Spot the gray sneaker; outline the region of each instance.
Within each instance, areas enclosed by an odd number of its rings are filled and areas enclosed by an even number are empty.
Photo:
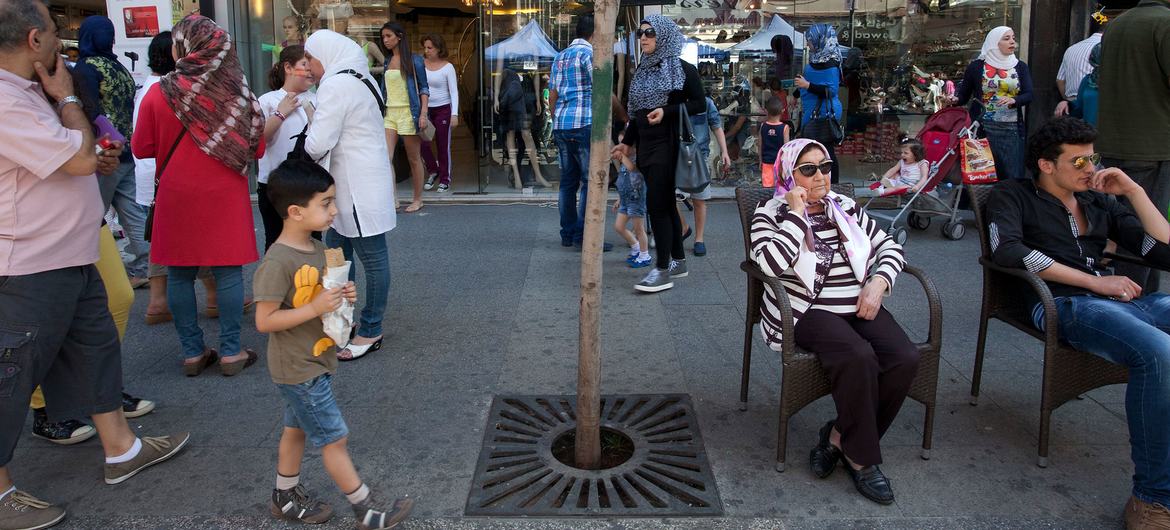
[[[672,288],[673,284],[669,270],[654,268],[635,287],[636,291],[651,293],[663,291]]]
[[[670,278],[683,278],[688,276],[688,271],[686,261],[687,260],[684,259],[680,260],[671,260],[669,268]]]
[[[126,462],[105,465],[105,482],[112,485],[124,482],[144,469],[153,465],[164,461],[178,454],[189,440],[190,434],[185,432],[174,435],[162,437],[145,437],[141,438],[142,445],[139,454],[132,459]]]
[[[384,508],[376,501],[371,493],[364,502],[352,505],[356,520],[356,527],[360,530],[383,530],[396,527],[409,516],[415,501],[409,497],[396,499],[389,509]]]
[[[35,530],[51,527],[62,521],[66,515],[65,510],[49,503],[38,499],[21,490],[15,490],[0,500],[0,528],[18,530]]]

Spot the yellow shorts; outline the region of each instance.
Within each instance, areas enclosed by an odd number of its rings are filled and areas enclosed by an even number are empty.
[[[387,107],[384,122],[384,128],[395,130],[400,136],[417,135],[416,126],[409,107]]]

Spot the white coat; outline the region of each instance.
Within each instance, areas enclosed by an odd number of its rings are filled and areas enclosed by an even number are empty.
[[[347,37],[328,30],[320,30],[313,33],[305,43],[306,51],[323,64],[325,71],[317,90],[317,107],[308,130],[305,146],[306,152],[316,160],[328,156],[325,166],[335,179],[338,212],[332,227],[341,235],[350,238],[376,236],[392,230],[396,225],[394,206],[394,175],[389,160],[382,119],[377,101],[363,82],[353,75],[341,72],[351,69],[376,82],[369,74],[366,55],[359,46]]]

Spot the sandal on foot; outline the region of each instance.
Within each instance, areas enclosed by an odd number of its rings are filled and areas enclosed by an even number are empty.
[[[147,313],[145,316],[145,322],[148,326],[160,324],[172,321],[174,316],[169,312],[164,312],[162,313],[153,314]]]
[[[419,211],[423,207],[422,203],[417,204],[419,205],[412,204],[406,207],[404,210],[407,213],[414,213]]]
[[[197,362],[183,364],[183,372],[188,377],[194,377],[200,375],[203,370],[209,367],[217,362],[218,358],[217,352],[213,349],[206,349],[201,356],[202,360]]]
[[[252,349],[246,349],[242,352],[246,354],[246,358],[242,360],[233,362],[220,362],[221,374],[226,377],[230,377],[238,374],[248,367],[254,364],[258,360],[258,356]]]
[[[347,347],[342,349],[337,352],[337,357],[339,361],[350,361],[355,360],[369,353],[377,352],[382,347],[383,339],[379,338],[374,343],[363,345],[356,345],[351,342]]]

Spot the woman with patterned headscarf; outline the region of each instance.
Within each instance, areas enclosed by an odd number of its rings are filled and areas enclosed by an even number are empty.
[[[991,30],[986,37],[979,58],[968,65],[958,90],[957,97],[958,105],[966,105],[974,99],[977,103],[973,118],[979,121],[990,145],[995,162],[997,175],[1000,180],[1011,178],[1028,178],[1025,169],[1025,107],[1033,100],[1033,84],[1029,67],[1014,54],[1017,48],[1016,36],[1011,27],[1001,26]]]
[[[1098,75],[1102,53],[1102,46],[1099,42],[1091,49],[1088,60],[1092,70],[1082,80],[1078,90],[1077,97],[1070,105],[1070,115],[1084,120],[1096,127],[1098,120],[1098,100],[1099,96]]]
[[[838,44],[836,30],[829,24],[813,24],[805,34],[806,45],[811,53],[809,63],[803,70],[803,74],[795,77],[795,85],[802,91],[800,96],[802,112],[801,121],[802,137],[804,128],[813,118],[814,113],[824,116],[831,114],[841,121],[843,113],[843,108],[838,97],[839,86],[842,80],[841,64],[842,56],[842,47]],[[839,163],[835,155],[835,143],[832,138],[813,138],[828,148],[829,157],[833,162],[832,183],[838,182],[840,176]]]
[[[648,215],[653,227],[657,251],[656,267],[634,288],[642,292],[657,292],[674,287],[671,279],[685,277],[687,273],[680,218],[675,205],[675,171],[679,145],[680,107],[685,105],[687,115],[700,115],[706,111],[705,94],[696,67],[680,59],[685,38],[672,20],[660,15],[652,15],[641,21],[637,34],[643,55],[630,85],[628,100],[629,123],[622,143],[614,148],[615,158],[630,154],[631,145],[637,148],[636,164],[646,180]]]
[[[184,374],[194,376],[219,359],[222,375],[234,375],[255,362],[257,354],[240,346],[240,323],[244,306],[242,266],[258,259],[247,170],[251,162],[262,155],[264,118],[246,81],[229,33],[204,16],[190,15],[172,29],[176,70],[161,78],[142,98],[132,144],[135,156],[155,159],[159,171],[152,230],[151,261],[168,267],[167,299],[182,346]],[[215,277],[220,323],[220,351],[206,347],[197,319],[194,281],[199,267],[210,267]]]
[[[891,485],[878,467],[882,460],[879,440],[895,419],[917,373],[919,352],[880,301],[888,294],[905,263],[902,248],[851,199],[830,191],[831,163],[826,146],[810,139],[797,139],[783,145],[776,162],[777,187],[774,197],[756,208],[751,225],[750,257],[766,274],[780,279],[792,309],[795,344],[817,355],[829,379],[837,416],[820,430],[820,438],[810,455],[810,467],[819,478],[826,478],[843,462],[860,494],[883,505],[894,501]],[[760,330],[766,342],[777,352],[783,349],[781,306],[776,292],[766,285]]]

